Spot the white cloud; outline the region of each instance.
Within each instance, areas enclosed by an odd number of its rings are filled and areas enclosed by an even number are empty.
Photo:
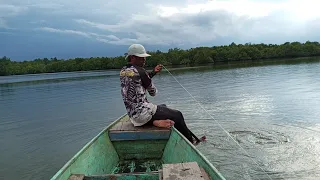
[[[207,43],[214,43],[219,40],[224,39],[228,41],[256,42],[273,41],[276,43],[291,40],[303,39],[318,40],[313,38],[317,36],[316,32],[320,30],[319,20],[320,18],[320,13],[317,9],[320,5],[320,1],[316,0],[284,0],[278,1],[272,0],[268,1],[240,0],[181,0],[172,2],[167,0],[159,1],[147,1],[139,0],[135,1],[127,0],[120,1],[114,0],[107,1],[101,0],[92,1],[72,0],[67,1],[61,0],[57,0],[53,2],[49,0],[30,0],[26,1],[14,0],[3,0],[7,1],[7,5],[0,5],[0,9],[5,9],[13,14],[18,14],[29,8],[30,10],[35,11],[42,9],[51,9],[49,10],[40,12],[49,14],[56,13],[54,17],[56,21],[64,17],[63,21],[69,21],[68,27],[61,29],[55,29],[47,27],[41,30],[57,33],[74,34],[95,39],[102,42],[114,44],[123,44],[140,43],[158,45],[193,45]],[[40,15],[38,19],[32,19],[31,22],[39,22],[39,20],[45,20],[46,27],[50,23],[50,19],[43,19]],[[81,31],[67,29],[80,29],[81,26]],[[39,23],[33,23],[34,26]],[[59,23],[59,27],[63,26]]]
[[[65,5],[56,3],[48,2],[41,2],[39,3],[32,4],[26,5],[30,8],[38,8],[51,10],[64,8],[64,6]]]
[[[15,29],[8,26],[6,18],[15,16],[19,14],[20,14],[28,9],[29,8],[18,6],[16,6],[8,4],[0,4],[0,28],[11,29]]]
[[[135,39],[126,38],[115,40],[110,40],[102,38],[96,38],[96,40],[106,43],[110,44],[121,45],[125,45],[135,43],[137,43],[137,40]]]
[[[28,9],[27,7],[19,6],[12,5],[8,4],[0,4],[0,17],[6,17],[15,16],[27,10]]]
[[[118,38],[117,36],[113,35],[106,35],[89,32],[84,32],[75,30],[63,29],[59,29],[47,27],[43,27],[39,28],[35,28],[35,30],[39,30],[53,33],[68,34],[70,34],[82,36],[88,38],[95,39],[98,41],[100,41],[106,43],[120,45],[125,45],[133,43],[137,43],[138,41],[137,39],[127,38]],[[143,39],[147,40],[149,38],[143,35],[138,33],[137,32],[139,39]],[[163,44],[165,43],[158,42],[154,42],[157,44]]]
[[[218,38],[235,38],[245,41],[265,40],[271,38],[275,40],[285,40],[291,37],[293,39],[299,36],[304,36],[308,33],[314,34],[314,31],[319,31],[320,26],[315,26],[308,22],[314,21],[320,17],[320,11],[316,11],[316,7],[320,7],[320,1],[312,0],[306,0],[302,2],[297,0],[285,1],[270,1],[234,0],[229,0],[225,1],[208,1],[201,3],[194,1],[184,6],[169,6],[153,4],[147,6],[152,9],[151,13],[145,13],[133,14],[127,19],[115,24],[101,23],[80,19],[76,20],[79,24],[115,33],[123,33],[134,34],[136,38],[125,37],[117,41],[122,44],[129,44],[133,42],[137,42],[149,44],[173,44],[177,45],[190,44],[197,44],[213,42]],[[308,29],[309,27],[314,29]]]
[[[292,0],[272,1],[274,0],[266,1],[242,0],[210,0],[203,3],[197,3],[197,1],[191,1],[194,2],[182,7],[158,6],[158,13],[162,16],[171,16],[178,13],[189,14],[196,14],[201,12],[212,11],[216,11],[220,10],[228,12],[238,16],[259,17],[269,16],[271,14],[275,12],[281,12],[290,19],[294,20],[305,20],[320,16],[320,11],[317,10],[320,5],[320,1],[316,0],[303,0],[305,1],[297,0]]]
[[[119,38],[113,35],[103,35],[95,33],[88,33],[91,35],[95,36],[99,38],[107,38],[111,40],[121,40]]]
[[[0,34],[9,35],[14,35],[14,33],[10,32],[1,32],[0,30]]]
[[[279,1],[272,0],[268,1],[266,0],[262,1],[248,0],[180,0],[176,1],[162,0],[161,2],[154,0],[149,1],[139,0],[134,1],[130,0],[121,0],[123,1],[111,0],[107,1],[103,0],[88,1],[78,0],[56,0],[53,2],[50,0],[30,0],[26,1],[16,0],[3,0],[1,1],[7,4],[0,5],[0,10],[2,5],[13,8],[20,7],[53,9],[57,9],[60,13],[64,12],[73,14],[77,14],[81,13],[90,16],[94,14],[109,14],[111,13],[115,16],[121,16],[122,13],[126,16],[132,14],[137,13],[144,15],[152,15],[171,16],[178,13],[187,14],[196,14],[200,12],[223,10],[238,16],[260,17],[267,16],[275,12],[281,12],[293,19],[298,20],[296,19],[305,20],[315,17],[319,17],[320,13],[317,8],[320,6],[320,1],[316,0],[277,0]],[[136,11],[137,8],[141,11]],[[107,19],[111,17],[104,17]]]
[[[35,21],[30,21],[30,24],[40,24],[48,22],[45,20],[33,20]]]
[[[95,39],[102,42],[112,44],[122,45],[127,43],[128,42],[136,42],[136,40],[134,39],[125,38],[121,39],[116,36],[112,35],[105,35],[89,32],[85,32],[74,30],[63,29],[59,29],[47,27],[40,27],[42,28],[37,28],[34,30],[39,30],[53,33],[68,34],[77,35],[92,39]]]
[[[38,30],[42,30],[44,31],[57,33],[70,34],[74,34],[82,36],[89,38],[90,36],[89,34],[84,32],[72,30],[64,30],[58,29],[47,27],[40,27],[42,28],[38,28]]]

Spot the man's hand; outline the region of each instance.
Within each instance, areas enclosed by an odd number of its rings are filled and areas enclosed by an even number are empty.
[[[163,65],[159,64],[154,68],[154,72],[157,73],[161,71],[162,70],[162,66]]]
[[[153,71],[149,73],[150,78],[151,78],[155,75],[162,70],[162,66],[163,65],[159,64],[153,69]]]

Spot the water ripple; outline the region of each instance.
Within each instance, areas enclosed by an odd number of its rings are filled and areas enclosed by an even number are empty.
[[[320,155],[320,140],[319,136],[320,128],[320,78],[319,73],[320,63],[308,64],[279,65],[226,69],[197,70],[173,73],[178,80],[201,104],[205,109],[204,111],[175,80],[167,74],[160,74],[153,78],[155,84],[159,91],[158,95],[154,97],[148,97],[150,101],[160,104],[165,104],[182,112],[189,127],[196,135],[207,135],[207,142],[196,146],[227,179],[267,179],[268,175],[275,179],[320,179]],[[48,75],[26,76],[13,76],[0,79],[0,152],[0,173],[6,179],[48,179],[85,144],[111,122],[125,112],[124,105],[120,94],[118,72],[112,70],[111,74],[100,72],[89,74],[65,73]],[[226,130],[246,152],[241,149],[228,135],[224,130]]]

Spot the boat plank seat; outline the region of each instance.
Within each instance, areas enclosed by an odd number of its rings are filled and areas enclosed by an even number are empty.
[[[162,174],[160,177],[164,180],[173,180],[177,179],[190,180],[208,180],[210,179],[208,175],[205,170],[199,167],[197,162],[187,162],[185,163],[165,164],[163,164]]]
[[[86,175],[80,174],[72,174],[69,178],[68,180],[84,180],[85,176]]]
[[[158,179],[159,175],[159,172],[157,171],[150,171],[152,172],[136,173],[131,173],[113,174],[94,175],[88,175],[86,176],[82,174],[72,174],[69,178],[68,180],[112,180],[135,179]]]
[[[109,131],[109,136],[111,141],[115,141],[136,140],[165,140],[169,139],[170,135],[170,129],[166,128],[161,128],[150,125],[151,126],[135,127],[128,118],[124,119],[126,120],[121,121],[113,126]]]

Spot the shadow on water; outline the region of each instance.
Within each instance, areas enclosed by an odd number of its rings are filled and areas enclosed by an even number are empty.
[[[118,74],[118,70],[106,70],[102,71],[82,71],[66,72],[48,73],[30,74],[18,75],[4,76],[0,76],[0,85],[5,84],[23,83],[26,82],[41,82],[45,81],[46,82],[51,82],[48,80],[60,80],[64,81],[71,80],[77,80],[78,78],[103,77],[113,76]]]
[[[14,93],[14,89],[12,88],[10,88],[12,87],[8,84],[1,85],[0,83],[0,97],[5,96],[13,95]]]
[[[94,79],[100,79],[104,78],[118,76],[115,74],[113,75],[108,75],[90,76],[72,77],[61,78],[47,79],[33,80],[29,80],[18,82],[11,82],[0,84],[0,88],[3,87],[8,87],[19,86],[32,85],[45,83],[49,84],[52,83],[56,83],[72,81],[80,81]]]

